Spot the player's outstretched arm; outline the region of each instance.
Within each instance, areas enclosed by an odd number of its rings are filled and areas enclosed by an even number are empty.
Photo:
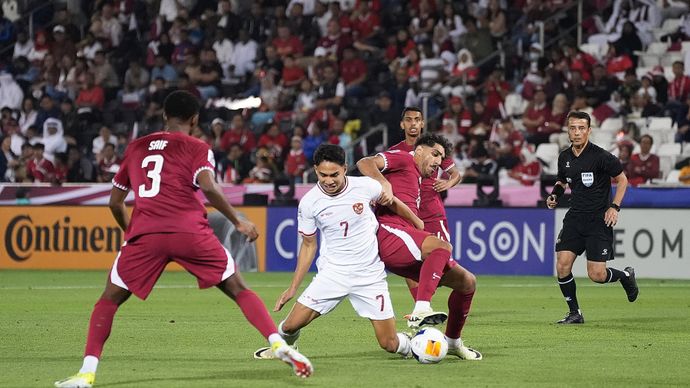
[[[379,155],[374,155],[376,156],[364,157],[357,162],[357,166],[360,172],[364,175],[373,178],[381,184],[383,190],[378,202],[383,205],[386,206],[390,205],[393,201],[393,194],[391,185],[381,172],[385,167],[385,161],[383,157]]]
[[[109,207],[114,218],[120,227],[125,231],[129,225],[130,217],[125,205],[125,200],[130,190],[122,190],[114,186],[111,192],[109,202]]]
[[[317,247],[316,234],[308,236],[302,234],[302,242],[300,246],[296,267],[290,287],[282,293],[278,300],[277,300],[273,311],[280,311],[285,304],[294,297],[311,265],[315,256]]]
[[[546,204],[549,209],[553,209],[557,206],[558,198],[564,194],[567,184],[560,181],[557,181],[555,184],[551,193],[546,199]]]
[[[398,197],[393,197],[393,201],[391,205],[388,206],[393,212],[411,222],[417,229],[422,230],[424,229],[424,223],[418,216],[414,214],[408,206],[397,198]]]
[[[229,220],[230,220],[238,231],[248,237],[249,242],[258,239],[258,232],[254,224],[248,221],[244,220],[238,218],[235,211],[229,203],[213,178],[212,173],[208,170],[202,170],[197,177],[197,183],[211,205],[219,211]]]

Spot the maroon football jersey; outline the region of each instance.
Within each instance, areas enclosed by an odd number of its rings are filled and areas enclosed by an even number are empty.
[[[214,171],[214,161],[212,152],[207,144],[200,140],[178,132],[158,132],[138,139],[128,145],[119,171],[113,179],[113,185],[122,190],[133,189],[135,196],[135,206],[125,238],[126,241],[142,234],[174,232],[203,234],[209,227],[204,204],[195,194],[198,189],[197,176],[203,170]]]
[[[446,158],[442,160],[440,168],[431,177],[422,179],[421,186],[421,200],[419,206],[419,217],[425,222],[440,220],[446,218],[445,209],[440,194],[433,189],[433,184],[436,178],[440,178],[443,173],[447,171],[455,165],[452,158]],[[409,153],[413,152],[413,146],[409,145],[404,141],[390,147],[389,150],[398,150]]]
[[[390,183],[394,196],[407,205],[415,215],[418,215],[420,196],[420,191],[421,175],[412,155],[408,152],[397,150],[390,150],[377,154],[384,158],[385,164],[384,169],[380,171]],[[376,214],[380,223],[385,223],[411,225],[411,223],[391,211],[388,207],[378,206]]]

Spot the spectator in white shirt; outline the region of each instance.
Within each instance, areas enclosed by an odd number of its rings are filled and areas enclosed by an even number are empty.
[[[99,158],[102,150],[105,145],[109,143],[117,144],[117,136],[113,135],[109,127],[105,126],[101,126],[99,133],[99,136],[93,139],[92,146],[92,154],[97,158]]]
[[[240,30],[238,40],[235,45],[233,56],[231,62],[230,73],[237,77],[242,77],[253,72],[255,68],[255,61],[258,47],[256,42],[250,39],[248,34],[245,30]]]

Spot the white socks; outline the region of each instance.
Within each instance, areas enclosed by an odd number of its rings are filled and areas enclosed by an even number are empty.
[[[278,333],[274,333],[270,335],[269,334],[268,340],[271,347],[272,347],[277,343],[285,343],[284,339]]]
[[[96,372],[99,361],[99,359],[94,356],[85,356],[83,362],[82,368],[79,371],[79,373],[94,373]]]
[[[401,333],[397,333],[397,335],[399,342],[398,348],[396,351],[396,353],[400,354],[406,357],[410,355],[411,351],[411,342],[408,336],[405,335]]]
[[[455,349],[459,348],[463,346],[463,342],[461,338],[454,339],[449,337],[445,336],[446,339],[448,344],[449,349]]]
[[[424,312],[431,311],[432,309],[431,308],[430,301],[417,301],[413,310],[413,313]]]

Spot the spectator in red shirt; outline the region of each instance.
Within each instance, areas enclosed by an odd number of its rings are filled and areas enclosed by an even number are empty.
[[[526,129],[528,142],[536,146],[542,143],[548,142],[550,134],[547,130],[546,124],[551,114],[551,109],[546,102],[546,94],[542,88],[538,88],[535,92],[533,100],[529,104],[523,116],[523,123]]]
[[[36,183],[47,183],[52,181],[54,177],[55,171],[54,165],[48,160],[43,157],[45,146],[41,143],[35,143],[33,146],[33,158],[27,164],[27,172],[31,179]]]
[[[517,165],[520,161],[521,154],[524,144],[524,138],[521,132],[516,129],[511,118],[507,118],[502,120],[500,125],[495,126],[490,137],[490,143],[493,148],[493,152],[499,167],[511,169]]]
[[[242,146],[243,151],[248,154],[251,154],[256,146],[256,140],[254,134],[249,130],[245,126],[244,120],[240,114],[236,114],[232,119],[230,128],[224,133],[221,142],[221,149],[227,152],[229,149],[231,144],[236,143]]]
[[[349,15],[341,10],[339,1],[331,1],[329,7],[329,13],[331,11],[332,19],[338,21],[340,28],[342,33],[347,34],[351,34],[352,30],[353,23]]]
[[[653,144],[653,138],[649,135],[643,135],[640,140],[640,152],[632,156],[627,166],[626,174],[631,185],[636,186],[660,177],[660,172],[659,157],[651,152],[651,148]]]
[[[307,160],[302,148],[302,138],[299,136],[293,136],[291,140],[291,148],[285,162],[285,171],[289,178],[296,183],[303,183],[303,179],[302,176],[307,167]]]
[[[407,55],[409,51],[415,48],[416,46],[415,42],[409,37],[409,32],[405,29],[399,29],[395,37],[395,40],[388,45],[385,52],[385,57],[388,62],[392,61],[397,58],[403,58]]]
[[[370,10],[368,1],[361,1],[358,7],[352,14],[352,27],[355,40],[371,44],[370,42],[380,30],[381,25],[380,20],[378,15]]]
[[[551,111],[549,115],[548,120],[545,124],[546,130],[549,134],[557,133],[561,132],[565,124],[567,115],[569,112],[569,102],[565,94],[559,92],[554,98],[552,104]]]
[[[340,64],[340,75],[345,87],[345,93],[346,97],[360,97],[365,91],[363,84],[367,76],[367,69],[366,64],[362,59],[358,57],[356,52],[353,47],[346,47],[343,53],[343,59]]]
[[[280,131],[279,127],[277,122],[273,121],[267,124],[264,132],[260,137],[258,143],[258,147],[265,147],[269,150],[274,160],[281,160],[284,152],[287,148],[288,144],[288,140],[286,135]]]
[[[342,58],[344,48],[350,46],[353,44],[351,36],[342,32],[340,25],[336,19],[331,19],[327,25],[327,34],[320,39],[317,44],[317,47],[323,47],[326,51],[326,56],[331,57],[337,57],[338,59]]]
[[[618,54],[615,45],[609,42],[609,48],[606,57],[606,66],[607,74],[611,76],[616,76],[618,79],[623,80],[626,71],[634,67],[633,61],[628,55],[624,53]]]
[[[684,64],[680,61],[675,61],[672,66],[672,68],[675,78],[668,86],[668,100],[667,107],[671,112],[672,117],[676,116],[681,112],[684,103],[690,95],[690,77],[685,75],[684,74]]]
[[[304,53],[304,46],[297,36],[292,35],[287,25],[280,25],[277,29],[278,36],[272,40],[272,44],[276,49],[279,55],[283,58],[291,54],[295,57],[301,57]]]
[[[299,66],[295,60],[293,55],[288,55],[284,57],[284,66],[282,70],[282,85],[287,88],[294,88],[300,84],[305,78],[305,73],[303,69]]]
[[[508,176],[519,183],[524,186],[531,186],[541,178],[542,167],[533,150],[529,146],[521,149],[520,156],[520,162],[508,172]],[[503,184],[509,184],[509,182],[500,182]]]
[[[564,54],[569,61],[569,67],[570,71],[577,71],[580,73],[582,80],[586,81],[590,80],[593,67],[597,62],[595,58],[589,54],[582,51],[578,48],[571,45],[566,45],[564,49]]]
[[[448,111],[444,115],[444,119],[450,119],[456,122],[459,134],[466,138],[472,125],[472,114],[469,110],[465,109],[462,98],[457,96],[452,96],[449,101],[449,107]]]
[[[505,99],[511,89],[510,84],[503,79],[504,69],[497,66],[491,72],[484,85],[486,96],[486,109],[489,114],[495,116],[499,115],[499,106],[505,102]]]
[[[100,162],[98,164],[98,173],[97,182],[110,182],[119,168],[121,161],[118,157],[115,152],[115,145],[112,143],[106,143],[101,152]]]
[[[79,93],[75,103],[78,109],[79,114],[82,114],[86,112],[91,112],[95,109],[101,111],[103,108],[105,101],[104,89],[100,86],[95,84],[95,78],[93,74],[89,72],[83,74],[81,91]]]

